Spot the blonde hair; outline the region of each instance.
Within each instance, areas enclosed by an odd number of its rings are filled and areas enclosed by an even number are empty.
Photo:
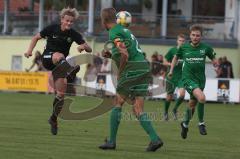
[[[102,9],[101,13],[101,17],[103,21],[103,22],[108,23],[115,23],[116,21],[116,10],[113,8],[105,8],[103,9]]]
[[[60,13],[60,17],[62,18],[66,15],[74,17],[75,21],[79,16],[79,14],[77,10],[78,9],[67,7],[69,8],[63,8]]]
[[[180,34],[179,33],[177,37],[178,39],[181,38],[185,39],[185,35],[181,33]]]

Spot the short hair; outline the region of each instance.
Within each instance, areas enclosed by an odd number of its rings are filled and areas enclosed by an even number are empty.
[[[202,26],[195,24],[191,26],[190,29],[190,33],[193,31],[200,31],[201,35],[203,32],[203,30]]]
[[[79,15],[78,11],[74,8],[67,7],[69,8],[63,8],[60,13],[60,17],[62,18],[66,15],[74,17],[75,21],[79,16]]]
[[[185,39],[185,35],[181,33],[179,35],[178,33],[177,39],[180,38],[181,38]]]
[[[103,10],[102,8],[101,15],[102,21],[106,23],[115,23],[116,21],[116,12],[115,8],[104,8]]]

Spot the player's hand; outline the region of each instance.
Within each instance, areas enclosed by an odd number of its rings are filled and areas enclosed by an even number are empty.
[[[32,52],[26,52],[25,54],[24,52],[24,56],[27,58],[28,58],[32,56]]]
[[[107,58],[111,58],[111,52],[106,50],[102,50],[101,54],[102,54],[103,57]]]
[[[172,77],[172,72],[169,72],[167,76],[170,80]]]
[[[79,45],[77,48],[77,49],[80,53],[85,50],[85,49],[84,45]]]
[[[77,47],[77,50],[81,53],[83,51],[85,51],[89,53],[92,52],[92,48],[86,43],[82,44]]]

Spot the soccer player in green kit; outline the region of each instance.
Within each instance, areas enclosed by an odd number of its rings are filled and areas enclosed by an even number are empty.
[[[150,73],[150,68],[149,64],[145,59],[136,39],[132,33],[126,28],[119,24],[116,24],[116,10],[113,8],[106,8],[101,11],[101,18],[102,24],[109,32],[109,40],[113,43],[112,54],[103,54],[104,57],[108,57],[111,55],[112,60],[115,62],[118,68],[118,79],[116,91],[117,91],[116,99],[114,101],[114,106],[111,113],[110,118],[110,140],[106,140],[104,144],[99,146],[100,149],[107,150],[111,149],[112,150],[116,149],[116,139],[118,127],[120,123],[122,106],[127,99],[132,99],[133,107],[133,111],[140,123],[140,124],[149,136],[151,141],[146,150],[147,151],[155,151],[164,144],[155,131],[147,114],[143,112],[144,100],[143,95],[144,97],[147,93],[148,86],[151,78]]]
[[[182,60],[178,60],[178,62],[176,66],[174,68],[172,77],[169,79],[168,77],[166,78],[167,80],[166,88],[167,94],[164,107],[164,120],[167,121],[168,119],[168,110],[173,97],[173,94],[176,88],[177,86],[178,88],[179,94],[179,98],[178,98],[174,107],[172,111],[173,113],[174,120],[177,120],[177,110],[180,105],[183,101],[185,96],[185,90],[181,79],[182,77],[182,66],[183,62]],[[179,47],[183,44],[185,43],[185,38],[184,34],[179,34],[177,37],[177,46],[173,47],[169,50],[165,56],[166,61],[165,64],[169,66],[171,66],[171,63],[174,56],[177,52]]]
[[[211,60],[214,66],[218,63],[215,58],[215,53],[212,47],[206,44],[201,42],[202,32],[202,28],[197,25],[193,25],[190,29],[190,36],[191,42],[183,45],[179,48],[177,53],[174,57],[172,61],[171,68],[168,76],[171,77],[173,73],[173,69],[177,62],[178,58],[183,59],[182,76],[183,83],[185,88],[188,92],[190,94],[189,107],[187,108],[183,122],[181,122],[181,135],[183,139],[186,139],[187,137],[189,123],[192,117],[195,110],[195,106],[197,105],[197,110],[199,122],[198,127],[199,127],[199,131],[201,135],[207,135],[207,133],[204,121],[204,112],[205,96],[203,91],[205,86],[206,79],[205,74],[205,61],[207,56]]]

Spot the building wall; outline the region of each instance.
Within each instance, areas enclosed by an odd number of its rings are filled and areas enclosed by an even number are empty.
[[[24,53],[27,49],[31,39],[31,37],[19,38],[14,38],[0,37],[1,48],[0,69],[1,70],[10,70],[11,68],[11,59],[13,55],[21,55],[23,56]],[[234,71],[235,77],[240,78],[240,49],[219,48],[215,48],[216,54],[217,52],[217,57],[225,56],[232,62]],[[147,58],[150,59],[150,58],[153,53],[153,52],[157,51],[162,54],[165,55],[168,50],[171,46],[161,45],[147,45],[141,44],[141,47],[143,51],[147,53]],[[88,40],[89,43],[92,47],[94,51],[93,50],[94,53],[99,52],[103,50],[104,43],[100,43],[93,40]],[[32,58],[28,59],[24,57],[22,57],[23,64],[23,71],[25,68],[29,68],[32,63]],[[42,52],[45,44],[45,40],[40,40],[36,46],[35,51],[38,50]],[[79,54],[76,49],[77,49],[77,45],[73,44],[71,48],[70,53],[72,56],[79,55]],[[82,69],[82,74],[84,73],[84,69]]]

